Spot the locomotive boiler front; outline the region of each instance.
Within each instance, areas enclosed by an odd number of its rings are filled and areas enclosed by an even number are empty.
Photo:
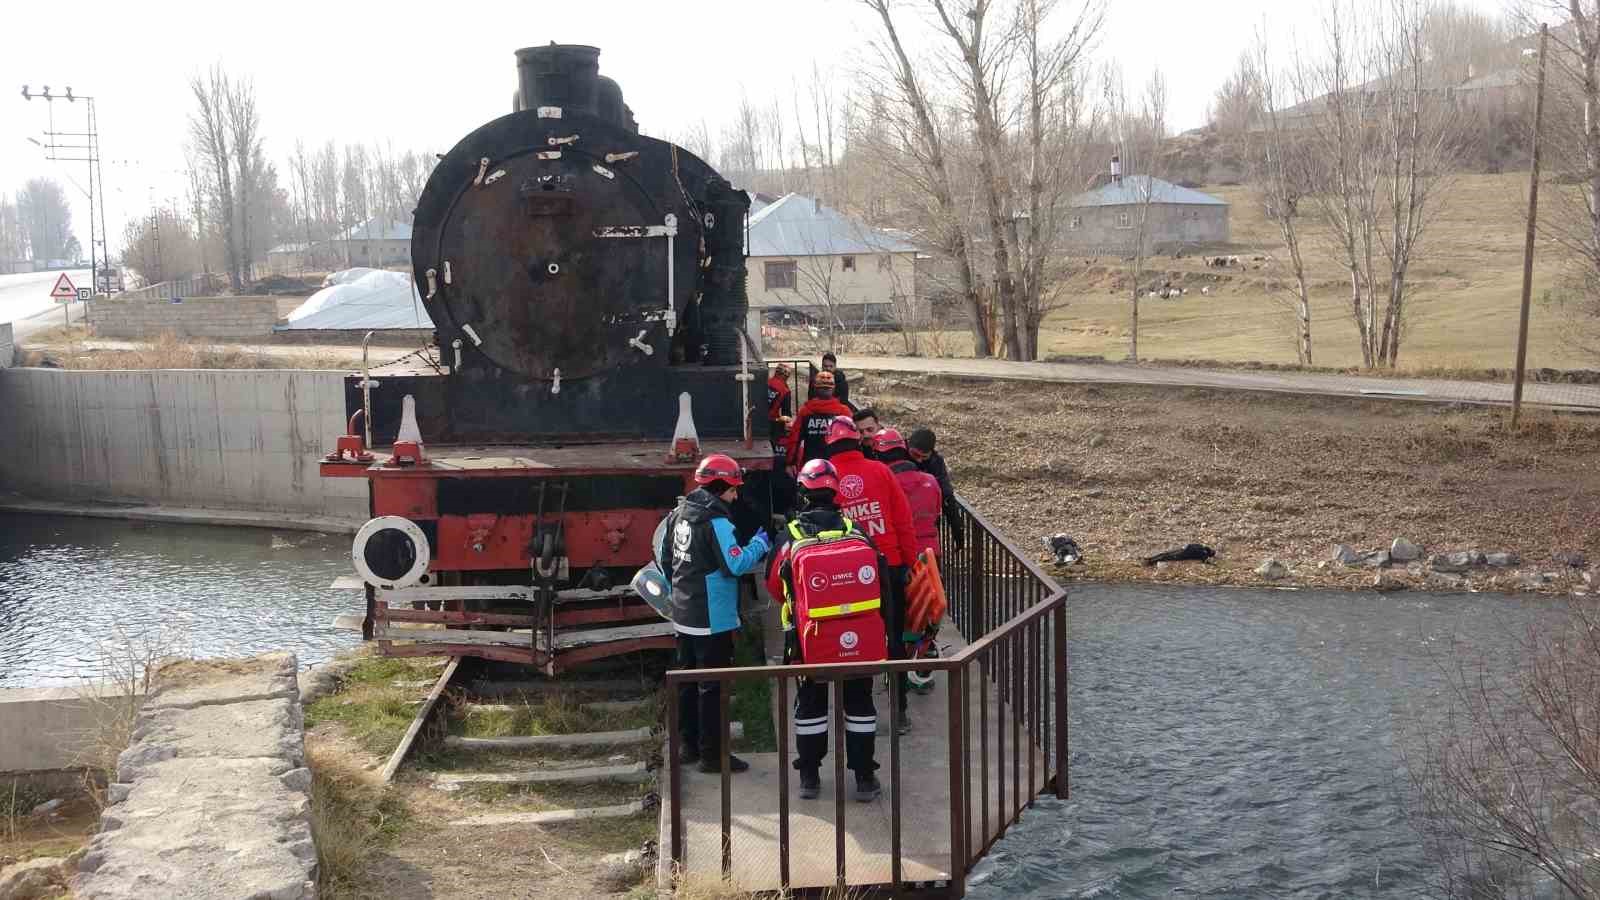
[[[749,200],[700,159],[673,144],[641,135],[616,83],[598,74],[598,48],[553,44],[517,51],[519,82],[513,112],[474,131],[441,160],[425,187],[416,211],[412,250],[416,281],[436,330],[441,360],[451,368],[451,412],[469,435],[506,437],[520,432],[586,434],[660,432],[663,417],[646,411],[645,421],[618,427],[625,412],[676,383],[694,394],[692,367],[737,365],[747,311],[742,229]],[[511,403],[482,408],[488,395],[510,397]]]

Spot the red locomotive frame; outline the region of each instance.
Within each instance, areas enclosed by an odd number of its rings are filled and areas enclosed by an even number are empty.
[[[401,463],[392,450],[382,461],[361,458],[361,437],[347,435],[320,465],[323,477],[361,477],[369,480],[372,515],[400,517],[432,531],[430,558],[421,586],[388,590],[368,585],[363,634],[389,656],[464,655],[532,665],[552,675],[577,664],[636,650],[672,648],[671,625],[632,593],[625,578],[600,588],[572,586],[569,573],[600,568],[631,571],[653,559],[652,534],[668,508],[640,507],[502,515],[494,513],[441,514],[437,497],[446,480],[541,479],[553,487],[575,479],[620,476],[667,476],[676,479],[685,493],[693,488],[694,461],[666,461],[661,443],[626,442],[554,447],[514,446],[427,448],[416,463]],[[725,452],[750,471],[770,470],[774,461],[764,442],[751,449],[736,441],[713,441],[702,446],[701,453]],[[559,536],[559,543],[539,540],[541,535]],[[505,612],[507,605],[523,608],[524,612]],[[413,452],[401,447],[401,460]]]

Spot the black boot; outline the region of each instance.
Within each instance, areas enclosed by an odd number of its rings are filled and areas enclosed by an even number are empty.
[[[711,774],[721,774],[721,768],[720,757],[702,757],[699,762],[698,768],[700,772]],[[749,770],[749,764],[738,757],[730,754],[729,759],[729,773],[741,773]]]
[[[862,775],[857,774],[854,795],[854,799],[859,802],[866,803],[875,801],[881,795],[882,789],[878,778],[873,774]]]
[[[818,769],[801,770],[800,777],[799,798],[804,799],[815,799],[820,796],[820,775]]]

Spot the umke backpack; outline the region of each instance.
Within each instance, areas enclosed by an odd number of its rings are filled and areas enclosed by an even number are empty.
[[[789,526],[794,542],[789,549],[787,586],[791,591],[792,617],[804,664],[883,661],[887,656],[886,629],[882,614],[880,555],[870,540],[847,524],[845,529],[806,536],[795,523]]]

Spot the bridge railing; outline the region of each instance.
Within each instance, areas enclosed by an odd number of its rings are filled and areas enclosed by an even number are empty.
[[[832,871],[826,886],[891,889],[896,895],[963,896],[967,872],[1042,791],[1068,796],[1066,592],[965,502],[960,502],[961,541],[948,526],[941,533],[942,569],[950,605],[947,614],[965,646],[939,659],[852,664],[794,665],[667,672],[668,745],[666,777],[670,818],[670,861],[679,874],[734,876],[735,782],[728,769],[730,690],[736,682],[766,679],[776,700],[776,796],[765,802],[740,785],[738,837],[743,858],[761,817],[776,812],[776,873],[769,884],[741,884],[752,890],[817,888],[817,880],[797,873],[791,810],[793,699],[799,678],[828,684],[832,780],[831,801]],[[905,761],[899,709],[890,692],[886,792],[889,807],[888,866],[860,864],[864,834],[849,832],[845,788],[844,685],[847,680],[930,670],[942,674],[942,717],[919,713],[919,728],[939,728],[938,748],[930,755],[925,742],[912,768]],[[708,873],[701,853],[690,866],[676,691],[685,682],[721,681],[719,813],[720,867]],[[914,848],[907,849],[904,817],[909,800],[916,806]],[[930,829],[948,826],[948,835],[937,835],[938,866],[929,867]],[[814,840],[802,848],[812,870],[820,851]],[[942,805],[943,825],[935,825],[929,804]],[[814,836],[816,817],[808,813],[809,830]]]

